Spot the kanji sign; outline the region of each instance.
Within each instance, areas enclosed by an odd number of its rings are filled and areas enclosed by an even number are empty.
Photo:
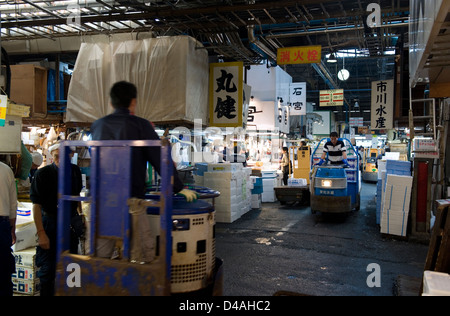
[[[277,65],[295,64],[299,64],[318,63],[321,61],[321,46],[299,46],[301,47],[296,47],[278,48],[277,53]]]
[[[342,89],[338,89],[334,90],[320,90],[320,107],[331,106],[343,106],[344,100],[344,90]]]
[[[290,115],[306,115],[306,83],[304,82],[302,83],[294,83],[290,84]]]
[[[243,62],[234,62],[232,63],[214,63],[210,64],[210,125],[220,127],[242,127],[243,115],[242,116],[243,100]]]
[[[376,81],[372,82],[371,105],[371,130],[384,129],[393,129],[393,113],[394,109],[393,105],[394,97],[394,80],[392,79],[390,80],[386,80]]]

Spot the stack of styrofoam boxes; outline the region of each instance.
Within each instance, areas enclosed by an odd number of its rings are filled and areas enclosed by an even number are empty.
[[[251,176],[249,180],[253,183],[253,187],[251,191],[251,208],[254,209],[259,209],[261,208],[262,198],[263,189],[262,178],[260,177],[255,176]]]
[[[261,171],[262,175],[263,191],[262,196],[262,202],[275,202],[276,200],[275,192],[274,188],[277,184],[277,171],[275,170],[263,170]]]
[[[384,204],[383,204],[386,185],[387,175],[392,174],[396,175],[400,175],[411,176],[411,162],[408,161],[390,160],[391,159],[383,161],[383,160],[378,161],[379,170],[378,173],[377,198],[377,210],[376,208],[377,216],[377,224],[380,224],[381,219],[381,215],[383,211]],[[381,186],[381,192],[378,192],[379,189],[378,186]]]
[[[15,295],[29,295],[31,296],[38,295],[40,290],[40,284],[39,279],[36,275],[38,269],[35,264],[36,247],[32,247],[27,249],[19,251],[14,252],[16,267],[15,273],[12,275],[13,289]]]
[[[251,196],[249,187],[251,168],[249,171],[244,169],[242,163],[221,163],[219,164],[208,164],[208,171],[203,174],[205,187],[216,190],[220,192],[220,196],[214,199],[214,203],[216,214],[216,222],[222,222],[229,223],[233,222],[250,210],[251,202]]]
[[[423,291],[422,296],[450,296],[450,275],[446,273],[441,272],[429,271],[424,271],[423,284]]]
[[[380,225],[381,215],[382,200],[384,189],[384,181],[386,177],[386,160],[378,160],[377,184],[376,199],[376,223]]]
[[[243,194],[244,207],[245,211],[246,212],[252,209],[251,205],[252,197],[251,198],[252,193],[251,192],[254,187],[254,185],[251,179],[252,170],[253,169],[249,167],[245,167],[241,170],[243,171],[243,184],[242,188]]]
[[[384,193],[383,210],[381,214],[381,233],[385,233],[391,235],[406,236],[412,187],[412,181],[413,177],[388,174],[387,177],[385,192]]]

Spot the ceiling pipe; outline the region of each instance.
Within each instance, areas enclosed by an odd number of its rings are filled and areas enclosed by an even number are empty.
[[[254,25],[249,25],[247,26],[248,32],[248,38],[250,43],[254,45],[258,48],[257,50],[253,49],[254,50],[259,54],[261,50],[266,56],[265,57],[270,59],[274,62],[276,62],[277,58],[276,54],[264,44],[259,41],[255,36],[254,31]]]

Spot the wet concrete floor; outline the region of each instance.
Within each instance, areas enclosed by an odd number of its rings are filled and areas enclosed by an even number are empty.
[[[271,296],[282,291],[321,296],[394,296],[394,285],[399,274],[421,279],[428,249],[427,243],[383,237],[376,222],[376,184],[363,183],[361,194],[361,210],[345,216],[332,216],[332,214],[311,214],[309,206],[281,206],[279,202],[271,203],[263,203],[261,210],[252,210],[231,224],[221,223],[216,224],[216,256],[223,260],[223,295],[228,296]]]

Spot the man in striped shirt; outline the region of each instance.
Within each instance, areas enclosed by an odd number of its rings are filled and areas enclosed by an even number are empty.
[[[347,159],[346,148],[343,141],[338,139],[338,135],[337,132],[330,132],[330,141],[327,141],[325,145],[324,145],[322,157],[317,165],[321,166],[325,161],[326,156],[328,152],[328,159],[331,165],[340,165],[344,164],[349,167]]]

